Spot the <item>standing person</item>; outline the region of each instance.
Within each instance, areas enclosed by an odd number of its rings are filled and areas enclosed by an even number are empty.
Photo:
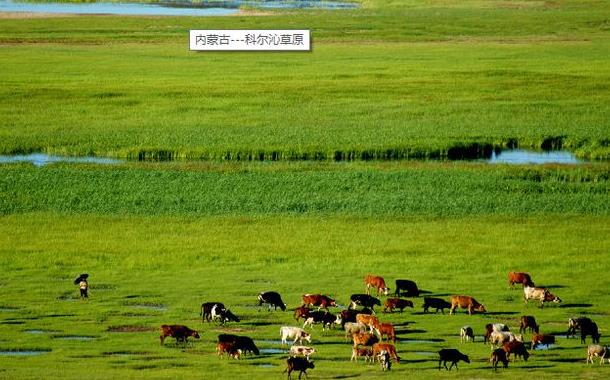
[[[75,278],[74,284],[78,284],[80,291],[80,293],[81,299],[88,298],[88,284],[87,279],[89,275],[85,273],[86,274],[81,274],[76,280]]]

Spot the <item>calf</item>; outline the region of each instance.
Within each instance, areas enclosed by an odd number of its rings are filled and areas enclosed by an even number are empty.
[[[543,288],[536,288],[528,286],[524,286],[524,297],[526,305],[530,299],[539,300],[541,304],[540,303],[540,307],[544,307],[544,302],[549,302],[560,303],[562,299],[550,293],[547,289]]]
[[[527,286],[534,287],[534,284],[529,274],[528,273],[520,272],[509,272],[508,277],[508,282],[510,287],[514,287],[515,282],[516,283],[524,285],[522,286]]]
[[[371,296],[367,294],[352,294],[350,297],[350,304],[347,309],[354,309],[358,306],[362,306],[367,308],[374,309],[375,305],[381,306],[381,302],[378,298]]]
[[[506,352],[507,357],[510,357],[511,354],[514,354],[514,360],[516,361],[517,357],[522,357],[526,362],[530,355],[525,346],[523,342],[516,340],[504,343],[501,348]]]
[[[389,351],[383,350],[376,356],[380,363],[382,371],[390,370],[391,368],[391,363]]]
[[[468,309],[469,315],[472,315],[475,311],[485,313],[486,311],[485,307],[474,299],[473,297],[467,296],[456,295],[451,297],[451,305],[450,314],[452,314],[458,307]]]
[[[396,335],[394,327],[391,323],[380,323],[379,325],[379,329],[380,337],[383,339],[384,334],[386,336],[388,340],[391,340],[394,344],[396,341]]]
[[[547,347],[551,344],[555,344],[555,336],[551,335],[541,334],[534,334],[532,338],[531,345],[531,349],[535,349],[537,345],[544,345]]]
[[[301,319],[301,318],[306,319],[311,311],[312,310],[308,307],[304,306],[300,306],[295,309],[294,317],[297,322]]]
[[[389,288],[386,285],[384,278],[380,276],[375,276],[369,274],[365,276],[364,280],[367,294],[370,294],[370,288],[376,288],[378,297],[381,293],[387,296],[389,292]]]
[[[334,324],[341,324],[341,317],[333,314],[329,312],[318,311],[310,312],[305,321],[303,327],[304,329],[307,325],[311,325],[313,329],[313,324],[321,323],[324,331],[326,327],[330,328]]]
[[[228,343],[233,344],[236,349],[240,350],[241,353],[252,353],[256,355],[260,355],[260,352],[251,338],[246,336],[239,336],[231,334],[220,334],[218,337],[218,343]]]
[[[395,295],[397,297],[401,295],[401,290],[405,290],[404,296],[411,297],[418,297],[420,292],[415,282],[410,280],[398,279],[395,282],[396,286]]]
[[[490,361],[494,370],[497,370],[498,362],[502,363],[504,368],[508,368],[509,361],[508,360],[506,353],[502,348],[498,348],[493,351],[490,358]]]
[[[379,355],[382,351],[386,351],[398,364],[400,361],[400,357],[397,355],[395,346],[393,344],[387,343],[375,343],[372,347],[372,352],[375,357]]]
[[[188,337],[193,337],[198,340],[200,337],[197,331],[191,329],[183,325],[162,325],[160,329],[160,344],[163,345],[166,337],[170,336],[176,339],[177,342],[182,342],[187,343]]]
[[[358,314],[356,317],[356,322],[365,325],[369,327],[371,334],[374,330],[378,335],[380,335],[379,328],[379,320],[375,316],[363,314]]]
[[[367,332],[368,328],[364,325],[359,323],[349,322],[348,322],[344,324],[345,334],[346,332],[345,337],[347,341],[348,337],[353,335],[354,334],[363,333]]]
[[[268,291],[270,292],[265,292],[259,293],[258,298],[257,296],[259,310],[260,312],[260,307],[265,303],[269,305],[268,309],[270,312],[272,305],[276,311],[278,307],[283,311],[287,310],[286,309],[286,305],[283,301],[279,293],[272,291]]]
[[[509,329],[505,324],[497,323],[490,323],[485,325],[484,343],[486,343],[490,340],[491,334],[495,331],[499,332],[504,331],[506,332],[510,330]]]
[[[599,357],[600,359],[600,365],[604,363],[604,358],[608,358],[608,362],[610,365],[610,352],[608,347],[605,347],[597,344],[593,344],[588,346],[587,355],[587,361],[585,362],[593,364],[593,358],[595,357]]]
[[[352,335],[353,343],[353,347],[358,347],[359,345],[366,346],[371,346],[379,342],[379,338],[374,334],[370,333],[360,333],[358,334],[354,334]]]
[[[288,379],[291,379],[291,373],[294,371],[299,371],[299,379],[301,379],[301,376],[304,372],[307,377],[306,370],[309,369],[314,369],[315,367],[314,363],[305,358],[301,357],[289,357],[287,360],[287,369],[283,372],[288,372]]]
[[[322,307],[328,311],[328,306],[337,306],[335,300],[331,299],[331,298],[324,295],[318,294],[306,294],[302,296],[303,302],[303,306],[318,306],[318,312]]]
[[[290,355],[293,356],[303,356],[307,358],[309,360],[310,356],[316,352],[314,348],[313,347],[292,345],[290,349]]]
[[[240,350],[236,348],[234,343],[220,342],[217,345],[216,349],[218,356],[222,356],[226,353],[228,356],[238,360],[241,354],[241,350]]]
[[[297,341],[302,345],[304,339],[310,343],[311,343],[311,335],[301,328],[297,327],[284,326],[280,328],[281,340],[282,345],[286,345],[288,339],[294,339],[293,343],[294,345]]]
[[[211,312],[212,310],[215,306],[219,308],[220,309],[225,309],[225,307],[223,303],[217,302],[206,302],[201,305],[201,310],[202,322],[211,322],[212,318]]]
[[[393,313],[394,309],[399,309],[402,314],[404,308],[409,307],[413,308],[413,301],[397,298],[389,298],[385,300],[383,312],[385,313],[388,310]]]
[[[458,369],[458,365],[457,365],[460,360],[470,364],[470,360],[468,356],[463,354],[456,349],[442,349],[438,352],[439,354],[439,364],[438,369],[441,370],[441,363],[443,363],[445,368],[449,371],[455,364],[456,370]],[[452,362],[449,368],[446,364],[447,362]]]
[[[211,319],[219,321],[221,324],[225,324],[227,322],[238,322],[240,321],[238,317],[233,314],[230,310],[218,307],[220,306],[215,304],[212,308],[211,313]]]
[[[469,326],[465,326],[460,329],[460,339],[462,343],[470,341],[474,342],[474,336],[473,329]]]
[[[519,332],[523,333],[529,328],[531,332],[535,333],[539,333],[539,327],[537,323],[536,322],[535,317],[531,316],[521,316],[520,321],[520,327]]]
[[[424,313],[428,312],[429,308],[433,308],[436,309],[436,314],[440,309],[443,314],[444,314],[444,309],[451,309],[451,303],[439,298],[428,297],[424,297],[424,301],[423,306]]]
[[[368,347],[354,347],[353,346],[352,351],[351,361],[357,361],[359,357],[364,357],[366,363],[370,360],[368,359],[373,360],[372,355],[372,348]]]

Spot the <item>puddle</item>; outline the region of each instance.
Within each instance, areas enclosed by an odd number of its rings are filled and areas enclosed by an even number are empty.
[[[492,152],[491,158],[485,161],[494,164],[546,164],[550,163],[569,164],[582,164],[584,161],[577,159],[574,154],[568,151],[543,151],[541,152],[516,149],[512,150],[506,150],[496,153],[497,152]]]
[[[274,368],[278,366],[273,364],[263,363],[265,364],[259,364],[255,365],[258,367],[265,368]]]
[[[39,167],[58,162],[79,163],[104,164],[116,164],[122,162],[119,160],[101,157],[69,157],[50,155],[39,153],[32,153],[34,154],[22,155],[0,155],[0,164],[11,163],[22,163],[27,162],[31,163],[35,166]],[[4,0],[0,0],[0,11],[4,11],[2,4]],[[26,5],[31,3],[22,3]]]
[[[255,343],[258,344],[269,344],[280,345],[282,344],[281,340],[256,340]]]
[[[552,348],[553,348],[554,345],[553,344],[547,345],[542,345],[538,344],[534,349],[535,351],[544,350],[548,350]]]
[[[12,0],[0,0],[0,11],[9,12],[57,13],[64,14],[99,14],[177,16],[224,16],[237,14],[242,6],[267,9],[304,8],[339,9],[351,9],[356,8],[358,4],[332,1],[306,0],[276,1],[259,1],[251,0],[242,1],[238,0],[228,1],[204,1],[195,3],[190,1],[161,1],[157,3],[101,2],[82,3],[48,2],[16,2]]]
[[[23,331],[23,332],[29,334],[56,334],[61,332],[62,331],[52,330],[34,329],[28,329]]]
[[[34,356],[41,355],[52,351],[50,350],[0,350],[0,356]]]
[[[276,348],[262,348],[258,350],[261,351],[259,352],[266,354],[284,354],[288,352],[287,350],[284,350]]]
[[[66,335],[62,336],[53,336],[53,339],[64,340],[83,341],[91,341],[97,339],[97,337],[91,336],[70,335],[69,335]]]

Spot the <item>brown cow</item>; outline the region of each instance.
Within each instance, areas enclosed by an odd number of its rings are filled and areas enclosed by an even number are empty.
[[[311,310],[309,307],[304,306],[300,306],[295,309],[294,317],[296,321],[299,321],[301,318],[306,319],[307,319]]]
[[[527,361],[530,355],[525,346],[523,342],[516,340],[505,342],[501,347],[506,353],[509,358],[510,354],[514,354],[514,361],[516,361],[516,358],[520,356],[526,361]]]
[[[354,334],[352,335],[353,343],[353,347],[358,347],[359,345],[366,346],[371,346],[376,343],[379,342],[379,338],[374,334],[370,333],[357,333],[359,334]]]
[[[388,340],[390,340],[395,343],[396,341],[396,335],[394,327],[391,323],[380,323],[379,326],[379,330],[382,340],[384,335],[387,336]]]
[[[365,276],[364,280],[366,288],[366,294],[370,294],[370,287],[377,289],[377,293],[378,297],[382,292],[384,295],[388,295],[389,289],[386,285],[384,278],[379,276],[375,276],[369,274]]]
[[[493,351],[491,357],[490,356],[490,361],[494,370],[497,370],[498,362],[502,362],[504,368],[508,368],[509,361],[508,360],[506,352],[502,348],[498,348]]]
[[[393,344],[387,343],[375,343],[372,347],[373,355],[374,357],[378,355],[383,351],[386,351],[398,364],[400,361],[400,357],[397,355],[395,346]]]
[[[524,285],[522,286],[527,286],[534,287],[534,284],[529,274],[528,273],[520,272],[509,272],[508,277],[508,282],[510,287],[514,287],[514,284],[517,283]]]
[[[162,346],[166,337],[170,336],[175,338],[177,342],[183,342],[186,344],[189,336],[199,339],[200,337],[197,331],[191,329],[183,325],[162,325],[160,329],[160,341]]]
[[[379,326],[380,324],[378,318],[372,315],[362,314],[357,314],[356,317],[356,322],[364,325],[369,327],[371,334],[374,330],[380,337]]]
[[[318,294],[306,294],[302,296],[303,302],[303,306],[317,306],[319,311],[322,307],[328,311],[328,306],[337,306],[335,300],[331,299],[331,298],[324,295]]]
[[[550,344],[554,344],[555,342],[555,336],[551,335],[543,334],[534,334],[532,338],[531,347],[533,349],[535,349],[537,345],[544,345],[548,347]]]
[[[413,301],[397,298],[389,298],[385,300],[383,312],[385,313],[388,310],[393,313],[394,309],[399,309],[402,314],[404,308],[409,307],[413,308]]]
[[[365,362],[369,362],[369,358],[372,362],[373,359],[372,354],[372,349],[369,347],[361,347],[363,348],[353,347],[352,352],[351,361],[358,361],[359,356],[360,357],[364,357],[365,358]]]
[[[532,333],[539,333],[539,327],[535,319],[535,317],[531,316],[521,316],[520,321],[520,327],[519,331],[520,333],[524,333],[525,332],[528,327]]]
[[[239,359],[241,354],[241,350],[237,349],[234,343],[224,342],[219,342],[217,345],[216,349],[218,356],[222,356],[225,352],[229,357],[233,357],[235,359]]]
[[[450,315],[459,307],[468,309],[468,313],[471,315],[476,311],[484,313],[487,311],[484,306],[476,301],[475,299],[469,296],[456,295],[451,297],[451,304]]]

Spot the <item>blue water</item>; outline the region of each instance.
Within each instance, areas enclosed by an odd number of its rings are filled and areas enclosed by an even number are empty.
[[[539,152],[514,149],[516,150],[508,150],[497,153],[493,153],[488,162],[502,164],[546,164],[550,163],[569,164],[576,164],[583,163],[583,161],[577,159],[574,154],[567,151],[557,151]]]
[[[43,166],[52,163],[62,162],[77,163],[106,164],[116,164],[122,162],[119,160],[100,157],[67,157],[50,155],[39,153],[32,153],[34,154],[22,155],[0,155],[0,164],[9,163],[18,163],[27,162],[31,163],[35,166]]]
[[[285,8],[354,9],[358,4],[333,1],[307,0],[285,0],[257,1],[245,0],[209,1],[193,3],[187,0],[168,0],[157,3],[132,3],[126,2],[122,3],[102,2],[84,3],[22,2],[11,0],[0,0],[0,12],[19,12],[42,13],[71,14],[102,14],[125,15],[152,15],[175,16],[223,16],[237,14],[241,6],[272,9]]]

